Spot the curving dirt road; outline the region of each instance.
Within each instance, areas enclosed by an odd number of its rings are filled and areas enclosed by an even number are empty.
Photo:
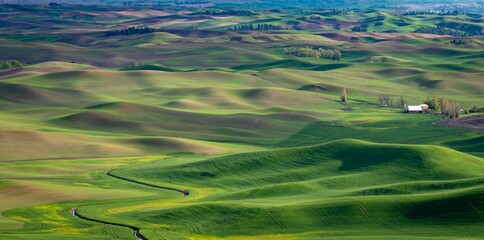
[[[138,239],[139,240],[148,240],[148,238],[147,238],[140,233],[140,228],[134,226],[123,224],[109,222],[95,219],[90,218],[83,216],[78,213],[77,208],[74,208],[70,210],[71,214],[72,215],[77,218],[93,222],[105,224],[115,226],[125,227],[129,228],[133,230],[133,235],[137,237]]]
[[[161,189],[179,192],[183,194],[184,196],[188,196],[190,194],[189,190],[185,190],[168,187],[160,186],[148,183],[138,182],[140,181],[130,179],[116,175],[115,175],[109,171],[104,173],[106,174],[105,175],[115,178],[133,183],[151,187]]]
[[[77,218],[93,222],[105,224],[115,226],[117,226],[129,228],[133,231],[133,235],[139,239],[137,240],[148,240],[148,238],[147,238],[140,233],[140,228],[133,226],[125,224],[116,223],[99,220],[87,217],[79,214],[78,212],[78,208],[74,208],[70,210],[71,215]],[[160,186],[148,183],[138,182],[140,181],[130,179],[116,175],[112,174],[110,170],[104,173],[106,175],[114,178],[133,183],[150,187],[167,190],[172,191],[180,192],[181,193],[185,196],[189,196],[189,190],[184,190],[168,187]]]

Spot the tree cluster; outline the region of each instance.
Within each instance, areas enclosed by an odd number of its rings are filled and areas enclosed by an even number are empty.
[[[441,22],[443,23],[439,23],[438,26],[453,29],[460,31],[462,31],[464,36],[473,36],[482,35],[482,27],[480,26],[469,24],[463,24],[448,22]]]
[[[352,28],[351,31],[354,32],[367,32],[367,28],[362,26],[356,26]]]
[[[370,5],[369,8],[374,9],[378,9],[376,8],[380,9],[384,9],[388,8],[388,6],[384,4],[372,4],[374,5]]]
[[[423,102],[428,105],[429,105],[429,109],[433,109],[436,113],[440,113],[444,118],[458,118],[462,110],[462,108],[459,102],[455,100],[450,99],[443,97],[428,96],[426,100]]]
[[[145,34],[155,32],[155,30],[154,28],[142,27],[143,28],[129,27],[131,28],[127,28],[118,30],[109,31],[105,33],[105,36],[128,35],[139,34]]]
[[[452,45],[456,46],[463,45],[464,45],[468,43],[464,40],[460,40],[462,39],[457,40],[453,39],[455,40],[451,40],[448,42]]]
[[[470,33],[467,33],[461,30],[458,30],[444,27],[440,26],[435,26],[437,27],[422,27],[415,30],[414,33],[425,33],[429,34],[446,35],[450,35],[455,37],[459,37],[470,36]]]
[[[315,20],[320,20],[321,18],[321,16],[316,16],[312,15],[308,17],[309,16],[306,16],[302,17],[302,20],[308,20],[306,19]]]
[[[249,16],[254,14],[254,12],[250,10],[233,9],[225,10],[212,9],[210,10],[206,10],[204,14],[206,15],[219,16]]]
[[[16,60],[0,60],[0,69],[7,69],[11,68],[22,67],[23,65],[20,61]]]
[[[195,4],[208,4],[211,2],[207,1],[199,0],[201,1],[175,1],[174,5],[175,4],[176,5],[180,5]]]
[[[310,47],[306,46],[308,47],[296,48],[285,48],[284,51],[285,54],[300,57],[306,57],[319,58],[335,60],[339,61],[340,60],[342,55],[340,51],[335,49],[321,49],[323,48],[314,49]]]
[[[483,112],[483,108],[480,108],[480,110],[477,106],[473,106],[469,111],[470,113],[474,113]]]
[[[460,104],[460,103],[454,100],[448,99],[441,97],[443,98],[439,98],[439,104],[441,109],[441,113],[444,117],[451,118],[458,118],[462,108]]]
[[[283,28],[279,26],[271,24],[256,24],[258,25],[251,24],[247,24],[245,25],[241,25],[235,26],[231,28],[228,28],[227,31],[265,31],[278,30],[282,30]]]
[[[58,7],[63,5],[56,2],[51,2],[47,5],[50,7]]]

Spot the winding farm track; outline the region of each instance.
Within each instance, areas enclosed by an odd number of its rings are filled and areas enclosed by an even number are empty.
[[[137,184],[155,188],[173,191],[179,192],[183,194],[184,196],[188,196],[189,194],[189,190],[185,190],[168,187],[160,186],[148,183],[138,182],[140,181],[130,179],[116,175],[110,172],[112,171],[108,171],[104,173],[106,174],[105,175],[122,180]]]
[[[73,208],[72,210],[71,208],[71,215],[78,218],[89,221],[99,223],[115,226],[125,227],[129,228],[133,230],[133,235],[139,239],[140,240],[148,240],[148,238],[147,238],[140,233],[140,228],[133,226],[124,224],[116,223],[109,222],[95,219],[83,216],[78,213],[77,208]]]
[[[133,226],[125,224],[116,223],[99,220],[87,217],[82,215],[78,213],[78,208],[74,208],[70,210],[71,215],[77,218],[93,222],[105,224],[115,226],[130,228],[133,232],[133,235],[139,240],[149,240],[145,236],[140,233],[140,228]],[[184,190],[168,187],[160,186],[148,183],[138,182],[140,181],[130,179],[116,175],[112,174],[110,170],[104,173],[106,175],[114,178],[133,183],[150,187],[172,191],[180,192],[181,193],[185,196],[189,196],[189,190]]]

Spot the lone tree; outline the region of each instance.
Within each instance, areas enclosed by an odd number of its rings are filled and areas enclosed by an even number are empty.
[[[478,110],[477,106],[473,106],[469,112],[473,113],[477,113],[478,111]]]
[[[343,88],[341,94],[341,101],[343,102],[347,102],[347,93],[346,88]]]
[[[398,101],[398,107],[400,108],[404,108],[407,104],[407,100],[403,98],[405,97],[401,96],[400,95],[400,99]]]

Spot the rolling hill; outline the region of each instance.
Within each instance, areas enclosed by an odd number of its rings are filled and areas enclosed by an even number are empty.
[[[483,105],[484,50],[482,5],[462,1],[443,1],[441,5],[423,1],[336,1],[284,1],[136,1],[75,1],[57,4],[44,1],[0,2],[0,175],[0,239],[211,239],[467,239],[471,240],[484,238],[484,158]],[[433,108],[421,114],[406,114],[403,105],[419,105],[425,102]],[[460,117],[445,120],[444,108],[451,107]]]

